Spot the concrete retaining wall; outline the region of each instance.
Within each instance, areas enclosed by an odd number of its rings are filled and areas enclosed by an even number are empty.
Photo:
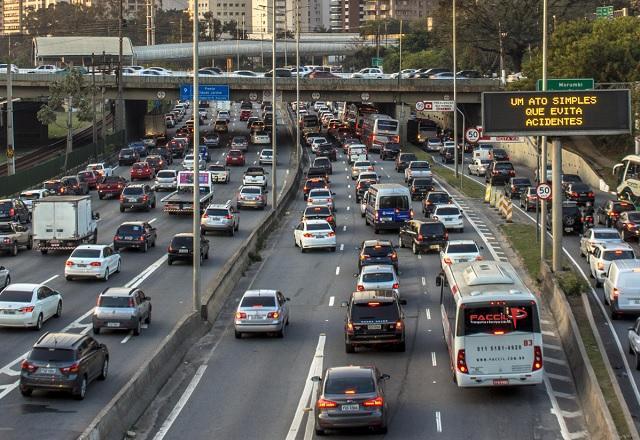
[[[570,307],[563,292],[555,281],[548,265],[544,262],[541,267],[542,287],[542,293],[547,301],[553,314],[558,327],[558,333],[563,345],[574,379],[578,395],[591,439],[596,440],[617,440],[619,437],[610,413],[585,349],[578,327]]]

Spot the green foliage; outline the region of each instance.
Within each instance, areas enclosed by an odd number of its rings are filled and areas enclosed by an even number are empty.
[[[381,19],[379,20],[367,21],[360,26],[360,35],[363,36],[379,35],[390,34],[394,34],[399,33],[400,25],[399,20],[393,19]]]
[[[92,120],[94,110],[91,106],[91,90],[90,86],[86,84],[81,73],[74,69],[70,73],[66,73],[50,85],[50,95],[47,104],[43,105],[36,115],[40,122],[46,125],[53,123],[56,119],[56,113],[64,110],[70,99],[73,107],[78,109],[77,116],[80,121],[88,121]]]
[[[572,270],[562,272],[557,275],[558,282],[561,288],[567,296],[579,296],[586,291],[587,287],[586,281]]]

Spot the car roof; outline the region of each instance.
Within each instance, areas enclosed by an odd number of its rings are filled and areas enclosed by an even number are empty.
[[[120,224],[120,226],[131,225],[142,226],[147,222],[141,221],[127,221],[129,222],[124,222]]]
[[[179,237],[193,237],[193,233],[189,232],[184,232],[182,233],[178,233],[174,235],[174,238]]]
[[[365,240],[363,243],[363,247],[369,247],[379,245],[388,246],[392,246],[392,244],[390,240],[377,240],[373,239],[375,240]]]
[[[79,333],[72,333],[52,332],[50,333],[46,333],[37,340],[33,347],[36,348],[49,348],[53,347],[57,348],[68,349],[72,348],[80,341],[87,337],[86,335]]]
[[[362,274],[367,273],[371,273],[390,272],[395,274],[395,270],[392,264],[377,264],[375,265],[369,265],[363,266],[361,273]]]
[[[639,269],[640,267],[640,259],[626,259],[624,260],[617,260],[612,262],[612,264],[615,264],[621,272],[627,272],[634,271],[635,273],[635,269]]]
[[[613,232],[618,233],[618,231],[614,228],[591,228],[591,231],[595,233],[598,232]]]
[[[243,297],[251,297],[270,296],[275,296],[277,292],[276,290],[270,289],[258,289],[254,290],[246,290],[243,295]]]
[[[598,247],[605,251],[612,250],[633,250],[633,248],[628,244],[623,242],[617,243],[613,242],[615,243],[607,242],[609,243],[600,243],[596,244],[596,247]]]
[[[378,290],[371,290],[357,291],[353,292],[351,298],[353,302],[358,303],[364,303],[372,301],[385,302],[394,302],[398,299],[396,293],[392,290],[386,290],[380,289]]]
[[[99,295],[102,296],[129,296],[133,294],[137,289],[138,288],[120,287],[111,287],[106,289]]]
[[[14,284],[10,284],[12,290],[28,292],[28,291],[32,291],[37,288],[41,286],[41,284],[29,283],[12,283]]]
[[[80,249],[100,250],[101,250],[106,247],[109,247],[109,245],[91,244],[86,244],[84,245],[80,245],[75,248],[74,251]]]

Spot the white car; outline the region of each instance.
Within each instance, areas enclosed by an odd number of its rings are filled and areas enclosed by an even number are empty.
[[[107,281],[110,275],[116,273],[120,272],[121,260],[120,254],[114,251],[111,246],[105,245],[81,245],[75,248],[65,263],[65,276],[66,280],[70,281],[75,278],[95,278]]]
[[[333,197],[333,193],[327,189],[310,189],[307,200],[307,206],[327,206],[331,208],[331,210],[335,212],[335,202]]]
[[[305,252],[308,248],[328,248],[335,253],[336,247],[336,235],[329,223],[324,220],[304,220],[294,229],[294,237],[295,245],[301,249],[301,252]]]
[[[453,204],[445,204],[436,206],[431,216],[434,220],[438,220],[444,225],[447,230],[457,230],[463,233],[464,227],[464,223],[462,211],[459,207]]]
[[[267,164],[273,164],[273,150],[271,149],[264,149],[260,151],[259,159],[259,163],[260,165]]]
[[[327,139],[323,137],[314,137],[311,142],[311,148],[312,152],[316,153],[318,149],[319,145],[320,145],[328,143]]]
[[[40,331],[44,322],[52,317],[57,317],[61,316],[62,310],[62,298],[60,293],[43,284],[30,284],[23,283],[19,284],[11,284],[5,288],[0,293],[0,326],[13,327],[31,327]]]
[[[395,72],[389,76],[394,79],[399,77],[403,79],[409,77],[409,75],[416,72],[416,69],[404,69],[399,72]]]
[[[222,111],[218,111],[217,115],[217,119],[221,120],[219,119],[225,120],[228,122],[232,121],[231,120],[231,117],[229,111],[223,110]]]
[[[244,70],[239,70],[231,73],[230,76],[237,77],[256,77],[259,75],[258,74],[252,71]]]
[[[308,75],[312,70],[306,66],[302,66],[298,68],[292,67],[291,70],[291,75],[294,77],[299,75],[302,78]]]
[[[619,233],[615,228],[590,228],[585,231],[580,240],[580,252],[581,256],[586,257],[593,252],[595,246],[601,244],[610,244],[623,243]]]
[[[150,69],[145,69],[137,73],[140,76],[170,76],[173,74],[167,72]]]
[[[63,70],[59,68],[54,65],[40,65],[35,68],[28,71],[28,73],[42,73],[46,74],[57,73]]]
[[[139,72],[135,70],[130,67],[123,67],[122,70],[122,75],[125,76],[138,76],[139,74]]]
[[[590,276],[595,279],[596,287],[601,287],[605,279],[612,261],[621,260],[627,260],[636,258],[633,248],[628,243],[604,243],[595,245],[593,251],[588,256]]]
[[[368,191],[369,190],[365,191],[360,200],[360,213],[363,218],[366,216],[366,209],[368,201],[369,193]]]
[[[441,139],[437,138],[428,138],[426,142],[426,147],[427,151],[434,152],[439,152],[443,145]]]
[[[271,139],[270,135],[266,132],[262,131],[258,132],[253,132],[251,135],[251,143],[257,145],[266,145],[271,143]]]
[[[170,70],[162,67],[150,67],[146,69],[146,70],[156,71],[162,74],[163,75],[171,75],[174,73]],[[143,69],[139,71],[145,70],[145,69]]]
[[[487,169],[491,162],[490,160],[482,159],[473,159],[472,163],[468,165],[468,171],[470,175],[485,176]]]
[[[7,68],[8,64],[3,63],[1,64],[0,65],[0,73],[2,73],[6,74],[7,72]],[[12,73],[19,73],[19,69],[15,64],[11,64],[11,68],[10,69]]]
[[[99,163],[92,163],[88,164],[85,170],[88,171],[94,171],[104,177],[112,176],[113,172],[113,168],[109,166],[106,163],[103,162]]]
[[[194,166],[194,155],[191,153],[185,156],[182,163],[182,166],[184,170],[193,170]],[[199,168],[200,170],[204,170],[206,166],[206,161],[199,154]]]
[[[380,181],[380,176],[375,171],[373,172],[368,171],[366,172],[360,172],[358,178],[358,182],[357,180],[356,185],[358,184],[360,180],[374,180],[379,183]]]
[[[21,192],[19,197],[31,212],[33,207],[33,200],[39,200],[53,194],[52,192],[46,189],[35,189],[33,190],[29,190]]]
[[[382,79],[384,76],[382,69],[378,68],[364,68],[359,71],[352,74],[352,78],[375,79]]]
[[[480,249],[474,240],[452,240],[447,242],[443,250],[440,251],[440,261],[442,269],[446,266],[463,262],[478,261],[484,260],[480,253]]]
[[[177,188],[177,170],[160,170],[156,176],[155,183],[156,191],[165,191],[163,190],[172,191]]]
[[[356,180],[361,172],[365,172],[374,171],[374,166],[372,162],[359,160],[354,162],[351,171],[351,176],[352,180]]]
[[[393,265],[367,265],[363,266],[357,281],[356,288],[358,291],[383,289],[384,290],[393,290],[397,295],[399,292],[399,281]]]

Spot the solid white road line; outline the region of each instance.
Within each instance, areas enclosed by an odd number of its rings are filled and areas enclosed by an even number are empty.
[[[149,221],[148,223],[150,223],[150,224],[156,221],[158,219],[154,217],[154,218]]]
[[[203,376],[208,364],[203,364],[198,369],[176,405],[153,438],[153,440],[162,440],[168,432],[184,407]]]
[[[302,421],[305,411],[304,411],[313,395],[314,383],[310,379],[314,376],[322,376],[324,353],[324,349],[326,338],[325,334],[321,332],[313,359],[310,365],[309,371],[305,381],[304,387],[293,418],[286,440],[295,440],[300,429]],[[313,417],[312,413],[310,412],[308,417]],[[153,439],[157,440],[161,439]]]
[[[338,275],[339,275],[340,271],[340,266],[337,266],[336,269],[335,274]]]
[[[329,306],[332,307],[334,305],[335,297],[336,296],[331,296],[329,300]]]
[[[45,280],[40,283],[41,284],[46,284],[50,282],[59,277],[58,273]]]
[[[555,396],[547,375],[545,375],[544,380],[545,388],[550,399],[552,406],[552,411],[555,415],[560,427],[561,433],[564,440],[570,440],[570,434],[563,416],[562,417],[562,412],[558,405],[557,400]]]
[[[121,344],[124,344],[128,342],[132,335],[133,334],[131,330],[127,335],[126,337],[121,340]]]
[[[442,428],[441,413],[438,411],[436,411],[435,413],[436,423],[436,427],[438,433],[442,432]]]

